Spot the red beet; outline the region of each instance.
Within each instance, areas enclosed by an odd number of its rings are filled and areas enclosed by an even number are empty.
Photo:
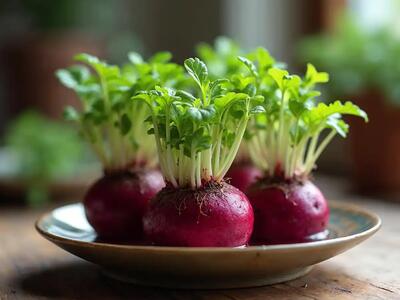
[[[142,218],[147,206],[149,200],[164,187],[164,181],[160,172],[155,170],[149,170],[147,171],[140,171],[128,172],[106,175],[97,181],[88,191],[84,199],[85,212],[89,222],[101,238],[112,239],[126,238],[133,239],[139,239],[143,237],[143,233]]]
[[[262,177],[262,173],[259,169],[252,165],[248,163],[240,163],[232,166],[228,172],[225,177],[230,180],[230,184],[242,191],[246,191],[246,190],[251,184],[255,183],[258,179]]]
[[[302,242],[310,240],[310,236],[324,231],[327,227],[329,216],[329,209],[326,201],[320,190],[310,181],[298,182],[300,181],[294,181],[275,184],[265,183],[265,179],[251,186],[248,190],[247,194],[254,210],[255,219],[254,230],[252,238],[255,242],[268,244],[289,243]]]
[[[246,245],[250,238],[253,227],[254,217],[252,208],[246,196],[238,189],[226,183],[219,184],[215,183],[207,183],[204,187],[194,190],[187,188],[178,188],[166,187],[151,200],[147,211],[144,217],[144,231],[148,240],[158,245],[173,246],[206,247],[232,247]]]

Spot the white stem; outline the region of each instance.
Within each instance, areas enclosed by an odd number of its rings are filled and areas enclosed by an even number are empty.
[[[316,161],[319,157],[323,151],[326,147],[331,141],[336,134],[336,132],[335,130],[331,130],[331,132],[325,138],[318,147],[314,154],[310,163],[307,167],[306,173],[307,171],[307,173],[311,172],[311,171],[314,166]]]
[[[184,180],[184,151],[182,143],[179,148],[179,173],[178,177],[179,185],[182,185]]]
[[[202,183],[201,170],[201,163],[202,153],[200,152],[198,152],[196,156],[196,186],[197,188],[201,187]]]
[[[193,190],[196,186],[196,166],[195,153],[193,145],[192,146],[191,153],[191,157],[190,161],[191,165],[190,172],[190,183]]]
[[[82,128],[82,132],[85,137],[89,142],[89,144],[101,162],[104,168],[106,169],[110,167],[106,152],[104,148],[104,142],[100,144],[99,145],[99,140],[102,140],[99,136],[97,128],[93,128],[92,132],[90,133],[86,126]],[[95,135],[94,136],[95,141],[92,141],[91,135]]]
[[[319,133],[316,133],[311,139],[311,141],[307,151],[307,154],[305,160],[305,164],[307,170],[307,166],[312,163],[311,162],[319,137]]]
[[[216,180],[218,181],[222,180],[226,173],[229,169],[233,161],[240,146],[241,141],[244,133],[246,129],[248,119],[246,118],[241,121],[237,131],[237,134],[235,138],[234,142],[223,163],[222,167],[216,175]]]
[[[174,160],[171,148],[170,142],[170,138],[169,109],[167,109],[166,112],[166,120],[165,124],[166,132],[166,142],[165,140],[166,146],[166,155],[167,159],[166,160],[168,173],[170,178],[170,182],[174,185],[172,186],[178,186],[178,184],[175,177],[175,171]]]
[[[283,89],[282,93],[280,110],[278,127],[278,140],[276,153],[280,156],[279,157],[278,159],[280,160],[282,159],[281,152],[282,144],[282,140],[285,130],[284,113],[286,102],[286,98],[287,98],[285,89],[284,91]],[[275,168],[275,166],[270,166],[273,168]]]
[[[152,114],[153,121],[154,127],[154,134],[156,142],[157,149],[159,160],[159,164],[162,172],[166,178],[166,180],[172,183],[171,179],[167,170],[167,167],[163,150],[161,143],[160,137],[158,129],[158,124],[156,119],[154,115]],[[174,185],[174,187],[178,187],[176,186]]]

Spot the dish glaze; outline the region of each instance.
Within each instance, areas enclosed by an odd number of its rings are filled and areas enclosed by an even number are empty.
[[[106,274],[114,278],[141,285],[165,287],[171,288],[202,289],[236,288],[267,285],[292,280],[309,272],[314,264],[321,262],[341,253],[357,245],[372,235],[379,229],[381,222],[378,216],[359,207],[343,203],[330,201],[331,212],[330,223],[328,229],[330,233],[328,239],[304,243],[273,245],[261,245],[238,248],[201,248],[167,247],[108,243],[97,241],[97,236],[86,220],[82,205],[74,204],[58,208],[40,218],[36,224],[37,231],[47,239],[65,250],[84,259],[100,266]]]

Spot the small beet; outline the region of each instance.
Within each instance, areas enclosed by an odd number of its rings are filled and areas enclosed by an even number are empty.
[[[134,240],[141,239],[143,236],[142,218],[147,206],[149,200],[159,191],[164,187],[164,181],[160,172],[156,170],[139,171],[118,173],[104,176],[96,182],[92,186],[88,191],[83,202],[87,219],[100,237],[106,239],[113,239],[128,238]]]
[[[289,182],[273,183],[271,184],[260,181],[250,187],[246,193],[254,209],[255,221],[252,240],[257,243],[274,244],[304,242],[309,240],[310,236],[323,232],[327,227],[329,219],[329,209],[326,200],[320,190],[309,180],[301,182],[293,180]]]
[[[232,166],[228,172],[225,177],[230,180],[230,184],[242,191],[246,191],[247,188],[254,183],[260,178],[262,177],[262,172],[257,168],[249,163],[240,163]]]
[[[215,183],[208,183],[202,187],[195,190],[188,188],[180,188],[166,187],[151,200],[147,211],[144,217],[144,229],[147,239],[157,245],[172,246],[205,247],[233,247],[246,245],[250,238],[253,227],[254,217],[252,208],[246,196],[238,189],[226,183],[219,184]]]

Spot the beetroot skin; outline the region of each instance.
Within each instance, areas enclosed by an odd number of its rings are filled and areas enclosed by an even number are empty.
[[[238,189],[226,183],[208,183],[204,187],[194,190],[187,188],[176,189],[171,187],[166,187],[151,200],[147,211],[143,219],[144,223],[144,231],[148,240],[157,245],[172,246],[203,247],[233,247],[247,245],[253,229],[254,217],[252,208],[246,196]]]
[[[312,235],[322,232],[326,229],[329,219],[329,209],[326,200],[321,192],[310,180],[301,182],[295,181],[276,184],[270,184],[260,181],[249,188],[247,194],[254,210],[255,219],[254,230],[252,240],[257,243],[273,244],[303,242],[308,241]]]
[[[258,179],[262,177],[262,172],[257,168],[249,163],[240,163],[232,166],[226,175],[225,178],[229,179],[230,184],[242,191],[246,191],[246,190],[251,184],[255,183]]]
[[[128,172],[106,175],[93,184],[85,196],[83,204],[88,221],[96,231],[101,238],[111,239],[128,238],[134,240],[143,238],[143,233],[142,218],[147,206],[149,200],[165,186],[163,178],[160,172],[156,170],[138,171]]]

